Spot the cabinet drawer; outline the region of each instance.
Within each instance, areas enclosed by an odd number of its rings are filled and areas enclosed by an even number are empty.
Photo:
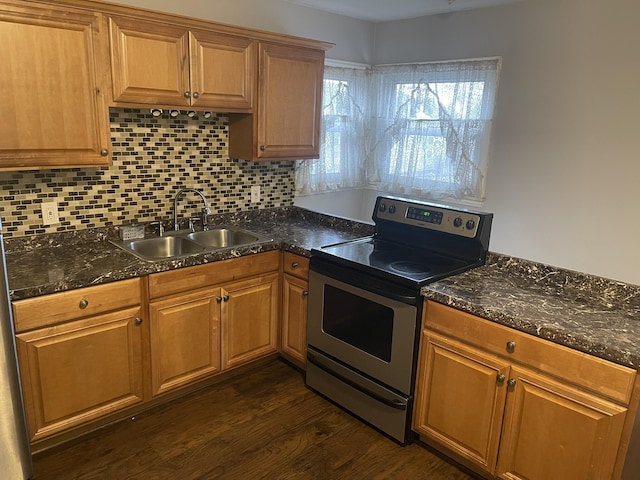
[[[16,333],[49,325],[77,319],[139,304],[141,300],[141,282],[138,278],[101,285],[72,290],[13,302],[13,309]]]
[[[438,303],[429,301],[425,310],[424,328],[436,330],[469,343],[512,362],[523,364],[538,371],[551,375],[626,405],[629,403],[636,374],[635,370],[587,354],[492,322]],[[514,342],[514,348],[507,348],[508,342]]]
[[[280,251],[276,250],[265,253],[251,255],[180,269],[149,275],[149,297],[153,299],[168,295],[197,289],[263,273],[278,270],[280,263]]]
[[[283,261],[283,267],[284,273],[290,274],[306,280],[308,279],[309,271],[309,258],[296,254],[288,252],[284,252]]]

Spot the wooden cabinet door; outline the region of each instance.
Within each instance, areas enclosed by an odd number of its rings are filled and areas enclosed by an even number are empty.
[[[157,395],[214,374],[220,371],[220,289],[213,289],[150,303],[150,342],[151,346],[152,394]]]
[[[19,334],[16,339],[27,419],[31,441],[35,441],[139,403],[143,402],[142,345],[142,332],[139,306],[103,315]]]
[[[190,105],[189,68],[188,64],[189,52],[189,37],[186,28],[123,17],[111,17],[109,21],[113,88],[114,101],[119,102],[153,104],[166,104],[178,107]]]
[[[111,162],[108,112],[104,94],[104,72],[99,57],[101,16],[97,14],[9,0],[3,2],[0,12],[0,54],[2,72],[0,78],[0,170],[7,170],[78,166],[83,165],[107,165]]]
[[[324,52],[315,50],[264,43],[260,45],[259,58],[257,152],[258,159],[288,159],[319,158],[319,137],[322,103],[322,90],[324,62]]]
[[[253,97],[255,86],[256,54],[256,43],[247,38],[200,31],[192,31],[189,36],[190,40],[190,75],[192,98],[192,105],[200,107],[208,107],[230,111],[250,111],[253,105]]]
[[[546,377],[514,366],[509,377],[516,384],[509,393],[505,415],[503,436],[498,463],[497,475],[504,479],[552,480],[591,480],[611,478],[619,445],[626,412],[625,408],[592,395],[550,380]]]
[[[301,366],[306,365],[306,356],[307,344],[306,337],[307,321],[308,299],[308,281],[306,281],[288,274],[284,274],[283,281],[283,308],[281,338],[281,352],[297,363]]]
[[[506,393],[506,381],[509,371],[509,364],[463,344],[429,332],[423,333],[416,386],[416,401],[414,415],[414,430],[433,439],[481,467],[488,472],[493,473],[496,465]]]
[[[279,273],[273,273],[227,285],[222,290],[223,301],[222,305],[223,359],[223,370],[235,367],[271,353],[277,352],[278,303],[279,297]]]

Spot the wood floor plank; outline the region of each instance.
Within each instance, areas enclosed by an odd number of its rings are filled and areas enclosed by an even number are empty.
[[[468,480],[474,477],[417,444],[401,446],[305,387],[303,375],[282,361],[276,360],[243,376],[230,379],[140,414],[135,421],[118,423],[57,448],[36,454],[33,461],[37,480],[139,480],[168,479],[191,480],[233,479],[246,480],[260,479],[321,480],[395,479]]]

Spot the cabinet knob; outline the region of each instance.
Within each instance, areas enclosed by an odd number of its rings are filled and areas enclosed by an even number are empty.
[[[134,323],[137,327],[138,326],[142,325],[143,321],[143,319],[139,317],[136,317],[134,321]]]
[[[229,297],[230,299],[229,295],[224,295],[222,298],[223,301],[225,302],[229,301]]]
[[[517,382],[516,379],[509,379],[507,383],[508,387],[511,389],[515,388]]]
[[[291,267],[293,268],[297,268],[299,265],[299,263],[297,262],[292,262]]]
[[[503,374],[498,374],[497,377],[497,384],[499,385],[503,385],[506,379],[506,376]]]
[[[109,152],[109,150],[107,149],[103,149],[100,151],[100,155],[104,157],[108,156]]]
[[[512,353],[515,351],[516,343],[517,342],[512,341],[508,341],[506,344],[506,348],[507,352]]]
[[[189,91],[185,91],[184,96],[187,99],[191,98],[191,92]]]
[[[194,92],[193,94],[193,98],[196,99],[198,99],[200,96],[199,92]]]
[[[266,146],[264,145],[262,145],[258,148],[260,148],[260,150],[264,152],[266,150]]]
[[[305,290],[302,292],[302,296],[305,297],[307,297],[309,295],[309,291]]]
[[[88,307],[89,303],[90,302],[86,299],[82,299],[79,303],[79,307],[80,309],[84,309]]]
[[[221,303],[223,299],[221,296],[217,296],[216,298],[216,302],[219,303]]]

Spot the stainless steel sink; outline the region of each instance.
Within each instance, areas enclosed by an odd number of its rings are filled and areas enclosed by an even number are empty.
[[[224,227],[215,227],[209,230],[195,232],[187,235],[187,238],[207,248],[221,248],[232,247],[250,244],[258,241],[260,237],[252,232],[236,228]]]
[[[142,239],[127,241],[112,241],[112,243],[146,261],[156,261],[165,260],[203,253],[210,251],[262,243],[272,241],[270,239],[240,228],[227,226],[218,226],[205,231],[192,232],[186,231],[171,231],[160,237]]]
[[[204,251],[203,246],[199,244],[182,237],[176,236],[165,236],[160,237],[127,241],[120,245],[121,246],[135,255],[146,260],[162,260],[200,253]]]

